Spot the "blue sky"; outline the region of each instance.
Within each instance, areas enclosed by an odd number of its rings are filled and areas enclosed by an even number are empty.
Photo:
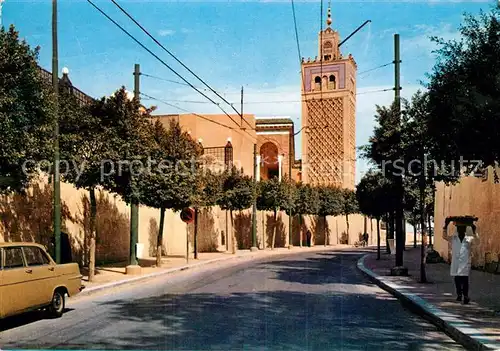
[[[300,68],[294,29],[291,3],[287,1],[142,1],[120,0],[121,4],[172,52],[197,74],[239,108],[241,85],[245,90],[245,112],[263,116],[290,116],[300,125]],[[393,35],[398,32],[401,38],[402,78],[402,95],[409,98],[419,87],[419,83],[432,68],[435,60],[431,52],[435,47],[427,37],[435,35],[448,39],[458,38],[458,28],[464,12],[477,14],[480,9],[488,10],[496,1],[344,1],[332,2],[333,28],[339,31],[342,40],[367,19],[373,21],[342,46],[343,55],[352,53],[358,65],[358,86],[356,128],[356,142],[358,146],[366,143],[373,129],[375,104],[386,105],[393,99],[393,91],[371,93],[374,91],[391,88],[394,82],[392,65],[366,73],[362,72],[393,61]],[[141,63],[141,72],[166,79],[180,81],[169,70],[158,62],[99,13],[85,0],[59,0],[59,45],[60,67],[69,67],[71,79],[76,86],[94,97],[107,96],[122,85],[133,90],[133,63]],[[51,70],[51,0],[5,0],[2,21],[4,25],[14,24],[29,44],[41,46],[40,59],[41,66]],[[174,103],[191,112],[220,114],[220,110],[188,87],[143,76],[141,83],[142,92]],[[317,43],[320,26],[320,1],[295,2],[301,54],[305,57],[317,56]],[[197,87],[202,85],[170,57],[160,49],[108,0],[93,1]],[[177,113],[181,111],[152,101],[144,101],[145,104],[158,104],[160,113]],[[359,161],[357,179],[367,168],[365,162]],[[328,2],[324,0],[323,27]],[[299,151],[301,139],[299,134],[296,140]],[[200,103],[183,101],[205,101]]]

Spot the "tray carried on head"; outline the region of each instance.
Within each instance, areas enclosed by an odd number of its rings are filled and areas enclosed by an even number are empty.
[[[473,223],[474,222],[478,220],[478,217],[477,217],[473,215],[464,215],[460,216],[450,216],[446,218],[453,222],[468,225],[472,225]]]

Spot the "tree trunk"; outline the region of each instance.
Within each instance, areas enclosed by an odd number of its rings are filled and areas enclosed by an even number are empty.
[[[377,225],[377,260],[380,260],[381,256],[380,239],[380,219],[377,217],[376,221]]]
[[[431,218],[430,214],[427,215],[428,225],[427,229],[428,231],[429,245],[431,248],[433,244],[431,243],[433,242],[432,240],[431,227],[432,229],[431,222]]]
[[[349,231],[350,227],[348,214],[346,214],[346,225],[347,237],[348,241],[347,244],[349,243],[350,233]],[[366,221],[365,223],[365,233],[366,231]]]
[[[404,234],[403,239],[404,237],[403,246],[403,251],[407,250],[406,249],[406,222],[403,217],[403,230]]]
[[[232,254],[236,254],[236,238],[234,225],[233,214],[232,210],[230,210],[231,229],[231,238]]]
[[[323,217],[324,223],[323,222],[324,228],[324,245],[326,248],[328,240],[326,239],[328,239],[327,226],[327,216],[325,216]]]
[[[228,221],[228,212],[229,211],[225,210],[225,231],[226,247],[226,251],[229,251],[229,238]]]
[[[267,237],[266,236],[265,219],[265,212],[261,211],[262,221],[262,240],[263,250],[267,249],[266,248],[266,241]]]
[[[90,204],[90,229],[89,262],[89,269],[88,278],[89,282],[92,282],[95,274],[96,254],[96,219],[97,207],[95,194],[95,190],[93,187],[89,190]]]
[[[197,243],[198,235],[198,215],[199,211],[198,207],[195,207],[194,210],[194,240],[193,244],[194,248],[194,259],[197,259],[198,257]]]
[[[302,215],[300,214],[298,215],[299,231],[299,239],[300,241],[299,246],[302,247],[303,245],[302,241],[303,241],[302,224]]]
[[[386,253],[389,254],[390,254],[390,248],[388,240],[390,235],[390,223],[389,218],[390,218],[388,214],[386,216],[386,236],[385,234],[386,240]]]
[[[416,248],[417,246],[417,225],[415,222],[413,226],[414,230],[414,242],[413,247]]]
[[[156,261],[156,265],[157,267],[161,267],[162,261],[161,262],[162,254],[163,233],[165,214],[166,209],[163,207],[161,208],[160,209],[160,217],[159,228],[157,236],[157,242]]]
[[[421,251],[420,274],[420,283],[427,283],[426,274],[426,251],[425,234],[426,230],[425,225],[426,218],[425,209],[425,202],[424,204],[425,197],[426,181],[424,172],[421,172],[419,191],[420,189],[420,216],[421,224],[420,222],[421,230],[421,238],[422,236],[421,245]],[[421,164],[424,164],[424,155],[422,150],[421,157]]]
[[[373,242],[373,222],[371,217],[370,219],[370,234],[371,242]],[[377,225],[378,226],[379,226],[378,222]]]
[[[272,238],[271,249],[274,250],[275,246],[276,233],[277,227],[277,211],[275,208],[273,216],[273,233]]]
[[[389,239],[395,239],[394,230],[395,225],[394,212],[391,211],[389,214],[389,235],[385,237],[387,237]],[[387,240],[387,253],[390,254],[391,254],[390,246],[389,245]]]

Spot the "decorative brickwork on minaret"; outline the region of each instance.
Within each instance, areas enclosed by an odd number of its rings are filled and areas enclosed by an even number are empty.
[[[338,32],[331,28],[331,14],[328,8],[327,28],[319,33],[319,56],[314,59],[302,60],[302,126],[304,130],[302,146],[302,180],[307,183],[318,185],[334,185],[353,189],[355,185],[355,117],[356,95],[356,74],[357,66],[351,54],[344,59],[338,47],[340,40]]]

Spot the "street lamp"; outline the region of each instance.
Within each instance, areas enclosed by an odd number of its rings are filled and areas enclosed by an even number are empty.
[[[354,31],[351,34],[338,44],[338,48],[339,47],[349,39],[368,23],[371,23],[371,20],[367,20]]]

